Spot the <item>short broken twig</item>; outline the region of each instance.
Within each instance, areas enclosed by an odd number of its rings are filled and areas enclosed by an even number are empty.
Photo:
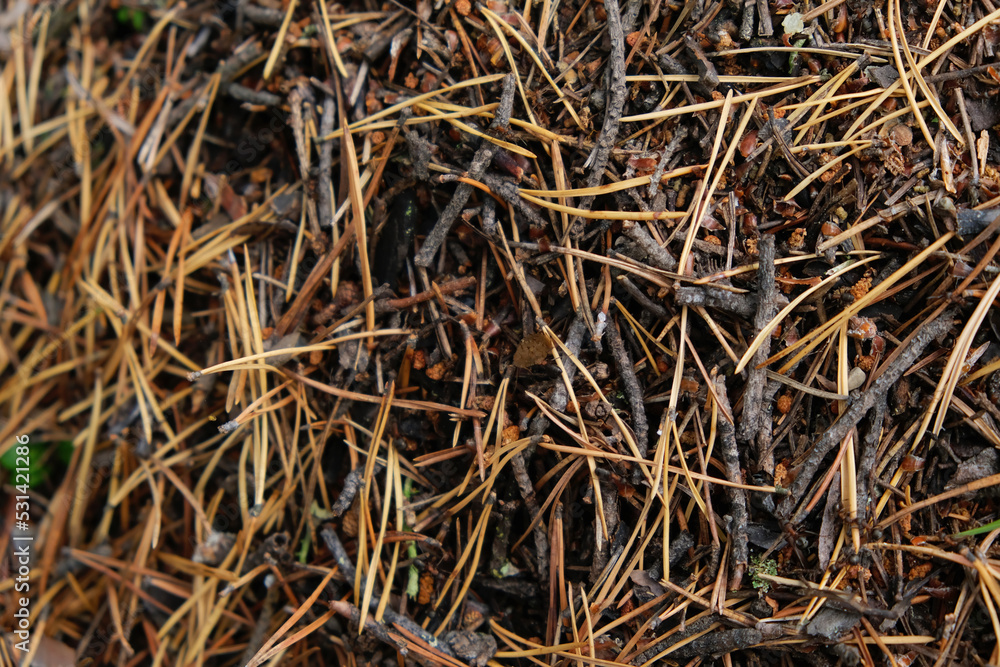
[[[425,268],[430,267],[437,251],[444,242],[452,226],[470,198],[474,187],[465,183],[460,183],[456,189],[455,193],[432,230],[427,236],[420,250],[416,255],[414,261],[416,265]],[[515,88],[514,75],[504,77],[500,103],[490,127],[494,129],[508,127],[513,107]],[[476,152],[468,171],[468,176],[475,180],[481,179],[496,153],[497,146],[491,142],[483,140]]]

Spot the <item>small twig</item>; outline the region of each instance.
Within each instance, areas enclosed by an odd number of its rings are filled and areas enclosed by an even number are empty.
[[[992,68],[1000,67],[1000,61],[965,69],[937,74],[923,77],[926,83],[932,84],[955,80],[986,73]]]
[[[735,651],[749,649],[765,640],[762,632],[755,628],[733,628],[712,633],[697,638],[670,654],[672,658],[681,659],[709,655],[727,655]]]
[[[748,516],[746,490],[734,487],[727,487],[731,505],[730,511],[732,516],[732,566],[729,584],[729,590],[739,590],[748,562],[749,551],[747,530]],[[721,453],[726,470],[726,476],[731,482],[743,483],[735,427],[725,419],[720,417],[717,425],[721,446]],[[727,394],[724,377],[714,377],[720,412],[728,414],[732,413]]]
[[[753,37],[753,27],[755,15],[755,0],[744,0],[741,25],[739,35],[741,40],[748,43]]]
[[[250,42],[232,54],[232,56],[218,65],[215,71],[219,76],[218,94],[229,95],[233,80],[240,71],[262,54],[261,45],[257,42]],[[201,100],[202,94],[201,90],[191,95],[185,100],[174,107],[170,114],[169,122],[172,126],[185,116]],[[256,98],[261,100],[272,99],[268,96]],[[240,86],[245,91],[250,90]]]
[[[782,384],[778,381],[771,381],[766,385],[762,398],[762,407],[759,421],[766,427],[760,429],[756,438],[756,447],[758,454],[758,467],[773,479],[774,471],[773,441],[774,437],[773,430],[770,426],[774,407],[774,399]],[[769,505],[772,512],[774,508],[774,499],[769,497],[764,500],[765,505]]]
[[[705,53],[693,36],[689,35],[684,35],[684,42],[688,49],[694,54],[696,62],[696,67],[701,83],[712,91],[719,86],[719,77],[714,65],[707,57]]]
[[[609,535],[615,536],[620,525],[620,513],[618,492],[613,483],[605,482],[600,484],[601,502],[600,506],[603,510],[603,522]],[[608,563],[612,544],[603,538],[602,518],[595,517],[595,535],[599,536],[590,570],[591,581],[596,582]]]
[[[668,251],[658,244],[640,223],[632,221],[624,221],[622,228],[626,235],[637,243],[640,247],[658,267],[667,271],[674,271],[677,266],[677,261]]]
[[[511,462],[514,476],[520,492],[530,516],[536,517],[541,511],[533,485],[527,472],[524,451],[515,455]],[[533,531],[536,549],[537,573],[540,580],[545,580],[548,575],[548,568],[549,546],[546,531],[543,522],[539,521]]]
[[[283,588],[275,581],[267,590],[261,611],[257,614],[257,619],[251,636],[243,653],[239,663],[245,665],[249,663],[264,644],[266,635],[272,621],[279,592]]]
[[[796,505],[805,498],[805,493],[826,454],[841,442],[860,420],[889,390],[920,355],[930,342],[949,331],[952,326],[953,311],[947,311],[932,322],[925,324],[913,334],[910,343],[872,384],[869,389],[858,397],[839,418],[813,445],[806,459],[795,472],[796,476],[789,490],[789,494],[778,507],[778,516],[796,525],[804,518],[804,506],[795,512]]]
[[[810,171],[803,166],[799,160],[795,157],[787,143],[784,131],[778,129],[776,125],[773,109],[769,107],[767,110],[768,117],[772,128],[772,136],[779,146],[788,164],[800,177],[804,179],[810,176]]]
[[[570,326],[565,342],[566,346],[574,356],[579,356],[584,336],[587,330],[586,323],[583,317],[578,315]],[[565,409],[568,402],[568,389],[565,383],[558,383],[554,389],[549,403],[554,409],[561,412]],[[529,430],[529,436],[540,436],[544,433],[550,422],[546,416],[540,412],[533,421]],[[574,379],[577,368],[575,364],[569,363],[566,367],[566,376],[571,383]]]
[[[432,648],[454,658],[452,650],[446,645],[413,621],[387,607],[383,612],[383,622],[395,625],[422,641]],[[341,570],[345,580],[352,582],[355,578],[355,569],[336,533],[329,525],[320,530],[320,535]],[[331,601],[330,606],[338,613],[356,622],[360,622],[360,609],[348,603],[339,601]],[[383,641],[397,645],[398,643],[379,634],[380,628],[371,625],[375,618],[370,614],[366,620],[366,629],[371,631]],[[369,607],[373,610],[379,608],[380,588],[376,583]],[[379,626],[386,627],[379,623],[375,622]]]
[[[437,290],[428,290],[409,297],[385,299],[376,301],[375,305],[376,313],[388,312],[394,310],[402,310],[421,303],[437,298],[438,293],[444,295],[457,293],[476,286],[476,276],[466,276],[437,286]]]
[[[332,169],[332,161],[333,141],[327,141],[319,144],[319,172],[317,184],[319,205],[319,218],[320,228],[324,229],[332,225],[333,216],[332,183],[331,173]],[[333,132],[336,116],[334,99],[328,95],[323,102],[320,136],[326,136]]]
[[[980,174],[975,137],[972,131],[970,120],[967,111],[963,92],[961,88],[955,88],[955,97],[959,108],[968,149],[970,153],[970,162],[972,170],[972,180],[968,189],[970,197],[971,203],[974,206],[978,205],[979,201]]]
[[[236,83],[229,83],[222,92],[239,101],[255,105],[270,107],[274,107],[280,105],[284,99],[279,96],[266,91],[257,91]]]
[[[662,641],[656,643],[630,660],[628,664],[640,665],[652,662],[658,655],[672,646],[681,642],[689,637],[706,631],[711,626],[718,623],[719,619],[717,615],[712,614],[698,619],[688,624],[679,631],[675,632]],[[676,651],[669,654],[675,655]]]
[[[758,270],[757,275],[758,285],[757,308],[754,324],[756,336],[765,335],[765,339],[753,356],[751,363],[746,367],[747,379],[743,397],[743,408],[737,436],[738,440],[744,443],[754,442],[758,433],[764,425],[761,420],[761,400],[766,380],[766,370],[759,367],[770,355],[770,333],[763,333],[776,313],[775,258],[775,241],[773,235],[762,235],[759,244]],[[763,465],[763,453],[757,450],[758,464]]]
[[[886,395],[878,397],[874,405],[874,413],[867,433],[862,441],[857,470],[857,496],[858,500],[857,521],[860,526],[866,526],[870,491],[870,480],[874,474],[879,443],[881,438],[883,424],[887,407]]]
[[[636,376],[634,367],[617,326],[616,322],[610,322],[606,330],[611,350],[623,384],[625,393],[629,401],[632,412],[633,422],[636,438],[636,444],[640,457],[645,458],[648,451],[648,423],[645,411],[644,394]]]
[[[650,179],[650,185],[648,191],[648,196],[651,200],[658,192],[661,180],[668,164],[679,149],[682,142],[687,136],[689,131],[686,126],[681,125],[676,128],[670,141],[664,149],[659,161],[656,169]]]
[[[630,296],[632,296],[641,307],[658,318],[663,319],[669,319],[669,313],[661,306],[653,301],[636,285],[626,275],[620,275],[616,278]]]
[[[482,180],[490,189],[502,199],[513,206],[522,215],[537,227],[543,228],[548,226],[548,222],[520,196],[517,184],[510,179],[487,173],[483,175]]]
[[[496,201],[488,196],[484,201],[482,213],[482,225],[484,234],[491,240],[499,240],[498,224],[496,214]]]
[[[770,37],[774,32],[772,21],[769,8],[769,3],[765,0],[756,0],[757,9],[759,17],[758,35],[764,37]]]
[[[587,187],[595,187],[601,183],[605,169],[616,141],[626,99],[625,35],[623,29],[621,13],[618,0],[605,0],[604,6],[608,19],[608,33],[611,45],[607,70],[609,93],[602,128],[592,152],[586,164],[590,170],[586,183]],[[588,196],[581,199],[579,208],[589,210],[594,200],[594,196]]]
[[[706,286],[685,286],[677,288],[675,297],[676,305],[699,306],[708,307],[732,313],[748,319],[755,316],[757,309],[756,299],[751,295],[731,292]]]
[[[509,563],[508,552],[512,524],[516,511],[521,504],[515,500],[500,502],[495,505],[495,509],[491,518],[495,520],[494,527],[492,531],[493,539],[491,547],[492,553],[489,563],[489,573],[502,573],[504,567]]]
[[[431,266],[437,251],[444,242],[458,216],[464,208],[474,189],[471,185],[462,182],[456,189],[455,194],[442,213],[440,218],[426,238],[420,250],[416,255],[414,261],[417,266],[427,268]],[[513,108],[515,89],[514,75],[507,75],[503,80],[501,99],[490,127],[494,129],[507,129]],[[491,162],[497,149],[496,144],[483,140],[476,152],[468,171],[468,176],[475,180],[480,180]]]
[[[384,623],[375,620],[374,616],[369,614],[365,620],[364,631],[382,642],[391,646],[405,654],[406,644],[393,638]],[[361,621],[361,613],[359,609],[346,601],[332,600],[328,603],[331,610],[359,625]]]
[[[283,21],[285,12],[279,9],[244,3],[242,9],[245,17],[255,24],[273,27],[279,27]]]
[[[331,508],[331,513],[335,516],[339,517],[349,508],[361,486],[364,478],[364,467],[359,466],[345,477],[343,489],[338,499]],[[373,475],[378,475],[385,467],[380,463],[376,461]]]
[[[337,565],[344,580],[352,583],[355,579],[356,575],[355,565],[348,556],[346,551],[337,534],[330,525],[326,525],[320,531],[320,536],[327,548],[331,553]]]

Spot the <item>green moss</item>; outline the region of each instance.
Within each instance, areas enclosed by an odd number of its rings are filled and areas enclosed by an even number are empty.
[[[750,566],[751,583],[754,588],[760,590],[764,593],[767,593],[770,587],[769,582],[759,577],[759,573],[772,576],[777,576],[778,572],[776,560],[770,559],[762,559],[757,556],[752,556]]]

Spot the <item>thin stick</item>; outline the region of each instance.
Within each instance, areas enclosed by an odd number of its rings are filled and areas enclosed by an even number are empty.
[[[727,491],[729,495],[731,505],[730,509],[733,519],[731,529],[733,567],[728,584],[730,590],[737,590],[741,587],[743,576],[749,561],[749,545],[747,531],[748,514],[746,493],[742,488],[728,487]],[[721,453],[725,465],[727,478],[734,482],[742,482],[742,475],[740,467],[739,449],[734,426],[727,419],[717,419],[717,427],[721,442]],[[727,396],[724,377],[715,377],[714,381],[715,385],[715,395],[719,404],[719,409],[722,413],[731,414],[732,410]]]
[[[773,329],[767,327],[773,318],[777,291],[774,279],[775,273],[775,240],[773,235],[763,235],[758,244],[759,251],[757,281],[758,294],[757,307],[754,324],[758,337],[764,336],[753,355],[743,395],[743,408],[737,438],[746,443],[756,442],[757,434],[765,426],[761,421],[761,404],[766,378],[766,371],[762,366],[770,351],[770,333]],[[757,451],[758,460],[762,462],[763,452]]]
[[[624,343],[616,322],[611,321],[606,329],[613,358],[620,374],[624,389],[632,410],[632,415],[637,445],[640,457],[646,458],[648,449],[648,423],[646,415],[643,392],[636,376],[632,362],[625,348]]]
[[[473,192],[473,186],[461,182],[456,189],[455,193],[432,230],[427,236],[414,261],[416,265],[426,268],[431,266],[438,250],[445,240],[459,214]],[[514,75],[508,74],[503,81],[500,105],[497,109],[491,128],[508,128],[513,109],[515,86]],[[491,142],[483,141],[477,150],[467,173],[468,177],[474,180],[480,180],[492,160],[497,147]]]
[[[950,330],[952,323],[952,314],[947,312],[938,318],[924,324],[899,345],[902,351],[899,355],[872,384],[838,419],[814,444],[805,460],[796,471],[796,477],[789,490],[789,496],[779,505],[778,514],[794,525],[800,523],[804,517],[801,510],[793,514],[796,503],[801,500],[826,454],[835,446],[840,443],[862,418],[916,360],[930,342]]]
[[[590,169],[586,183],[588,187],[595,187],[601,183],[612,149],[615,144],[624,109],[626,90],[625,37],[622,24],[621,13],[618,0],[605,0],[605,9],[608,19],[607,28],[611,46],[607,68],[609,91],[603,124],[595,146],[585,165]],[[580,209],[589,210],[594,198],[589,196],[581,200]]]

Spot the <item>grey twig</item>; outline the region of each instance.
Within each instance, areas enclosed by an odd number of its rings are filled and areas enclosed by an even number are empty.
[[[450,648],[407,617],[397,613],[388,606],[383,612],[384,623],[396,625],[418,638],[432,648],[453,657],[454,654]],[[353,582],[356,575],[355,569],[335,531],[329,525],[320,530],[320,535],[348,583]],[[330,601],[331,609],[352,620],[356,623],[360,621],[360,612],[358,608],[346,602]],[[382,641],[398,646],[398,643],[389,636],[384,625],[380,623],[373,625],[369,622],[365,629],[370,631]],[[380,596],[380,588],[376,583],[371,600],[370,609],[377,609]],[[369,617],[369,621],[374,621],[373,617]]]
[[[335,516],[341,516],[351,505],[360,487],[364,474],[364,467],[358,467],[347,475],[345,478],[342,492],[332,507],[330,512]],[[384,467],[376,461],[373,473],[375,475],[379,474]]]
[[[238,85],[235,94],[232,90],[233,85],[232,81],[245,66],[262,54],[261,46],[255,42],[251,42],[232,54],[232,56],[218,65],[215,71],[220,75],[220,80],[218,94],[222,95],[231,94],[242,101],[264,104],[274,96],[267,92],[263,97],[257,92]],[[201,101],[203,92],[207,89],[207,81],[204,88],[174,107],[170,113],[168,122],[173,125],[186,115],[193,107]],[[253,99],[244,99],[240,94]]]
[[[761,415],[761,400],[766,380],[766,370],[757,367],[767,359],[770,353],[770,335],[762,333],[775,314],[775,244],[773,235],[762,235],[760,240],[757,279],[758,285],[757,308],[754,324],[756,336],[765,335],[765,339],[753,357],[747,369],[747,381],[743,396],[743,408],[737,437],[739,441],[746,443],[754,441],[762,426]]]
[[[872,384],[869,389],[858,397],[839,418],[814,444],[807,458],[798,468],[795,479],[789,490],[789,494],[778,507],[778,516],[795,525],[804,519],[805,503],[796,512],[796,505],[800,504],[823,459],[857,424],[860,420],[889,390],[915,361],[930,342],[949,331],[952,326],[953,311],[947,311],[932,322],[923,325],[914,335],[910,343]]]
[[[756,0],[757,11],[759,16],[758,35],[765,37],[773,36],[774,30],[767,0]]]
[[[749,295],[736,293],[710,287],[694,286],[677,287],[675,299],[677,305],[698,306],[708,307],[732,313],[745,318],[754,317],[757,309],[756,299]]]
[[[739,590],[748,562],[748,535],[747,531],[748,515],[746,490],[734,487],[726,487],[730,500],[730,513],[732,517],[732,566],[729,584],[730,590]],[[739,457],[739,453],[734,426],[725,419],[718,419],[718,428],[721,444],[721,453],[726,470],[726,475],[729,480],[736,483],[743,483]],[[714,380],[720,411],[726,414],[732,414],[726,389],[724,377],[716,377]]]
[[[629,401],[632,412],[632,419],[636,437],[636,443],[640,457],[645,458],[648,451],[648,423],[645,411],[643,391],[637,379],[631,359],[626,349],[621,335],[615,322],[609,322],[606,332],[608,336],[611,351],[620,374],[625,393]]]
[[[862,441],[857,470],[857,485],[858,510],[857,519],[859,525],[865,525],[870,497],[870,480],[874,472],[878,447],[887,406],[887,396],[876,397],[873,416],[870,420],[869,430]]]
[[[319,219],[321,230],[331,226],[333,221],[332,182],[331,174],[332,170],[332,159],[333,141],[327,141],[319,144],[319,175],[317,184],[319,205]],[[324,101],[322,113],[320,136],[326,136],[332,133],[336,117],[334,99],[328,96]]]
[[[279,27],[283,21],[285,13],[279,9],[264,7],[247,3],[243,7],[243,11],[246,17],[252,22],[259,25],[274,27]]]
[[[771,381],[766,386],[763,393],[761,402],[762,406],[759,419],[762,426],[757,433],[755,440],[758,459],[756,463],[761,470],[773,476],[775,468],[773,450],[773,431],[771,427],[775,396],[783,384],[778,381]]]
[[[416,255],[414,260],[417,266],[425,268],[430,267],[439,248],[443,244],[455,221],[467,203],[474,189],[471,185],[460,183],[456,189],[455,194],[442,213],[440,218],[426,238],[420,250]],[[504,77],[500,103],[490,127],[494,129],[508,127],[513,107],[515,84],[513,74]],[[476,181],[481,179],[492,160],[497,148],[496,144],[483,140],[476,152],[468,171],[468,176]]]
[[[648,312],[661,319],[669,319],[669,313],[660,305],[653,301],[636,285],[626,275],[621,275],[616,278],[629,295],[633,297],[640,306]]]
[[[487,173],[482,176],[482,182],[505,201],[512,205],[522,215],[537,227],[546,227],[549,223],[520,196],[517,185],[510,179]]]
[[[239,101],[262,106],[272,107],[280,105],[283,100],[280,96],[274,94],[266,91],[257,91],[236,83],[229,83],[225,91],[229,96]]]
[[[707,57],[704,51],[694,37],[690,35],[684,35],[684,40],[686,47],[694,54],[696,61],[696,65],[701,83],[713,91],[719,84],[719,76],[713,64]]]
[[[533,485],[527,472],[525,457],[525,452],[522,451],[515,455],[511,463],[514,476],[520,493],[530,516],[536,517],[541,511]],[[549,544],[545,528],[542,521],[538,521],[533,531],[535,541],[538,576],[540,580],[545,580],[548,575]],[[532,443],[532,448],[537,443]]]
[[[496,201],[491,197],[485,197],[484,202],[482,216],[483,221],[482,225],[484,233],[492,240],[499,240],[498,224],[496,214]]]
[[[748,42],[753,38],[753,29],[755,10],[755,5],[754,0],[744,0],[744,4],[742,16],[742,21],[739,34],[741,41]]]
[[[627,236],[637,243],[649,257],[658,267],[667,271],[674,271],[677,266],[677,260],[665,249],[656,242],[645,228],[640,223],[626,220],[623,224],[623,230]]]
[[[696,639],[672,653],[671,657],[682,659],[712,655],[725,655],[735,651],[749,649],[765,640],[762,632],[755,628],[734,628],[711,633]]]
[[[340,570],[344,580],[353,583],[356,573],[354,564],[348,556],[346,551],[337,534],[331,526],[327,525],[320,530],[320,536],[327,548],[331,553]]]
[[[584,335],[587,330],[586,323],[583,317],[579,313],[570,326],[565,343],[567,347],[574,356],[578,356],[580,352]],[[549,402],[554,409],[561,412],[565,409],[568,402],[568,389],[565,383],[559,383],[555,388]],[[532,422],[529,432],[529,436],[541,436],[549,424],[548,418],[539,413]],[[576,364],[565,364],[567,377],[570,383],[574,380],[576,370]]]
[[[244,665],[248,664],[264,643],[273,617],[279,592],[283,588],[275,582],[267,590],[261,610],[257,615],[257,619],[253,631],[239,662]]]
[[[651,200],[657,194],[662,177],[667,165],[679,149],[681,144],[688,134],[688,130],[686,126],[680,125],[674,131],[672,138],[665,148],[654,173],[651,177],[648,195]]]
[[[390,635],[388,629],[384,623],[376,621],[373,614],[366,617],[364,630],[369,633],[380,641],[394,647],[405,655],[405,642],[398,641]],[[331,609],[342,616],[349,619],[356,624],[360,624],[360,610],[353,605],[345,601],[337,600],[332,600],[328,602]]]
[[[622,18],[618,0],[605,0],[604,6],[608,19],[608,33],[611,44],[608,66],[609,94],[601,131],[588,162],[590,170],[587,180],[587,187],[595,187],[600,184],[612,150],[615,144],[626,99],[626,91],[625,36],[623,31]],[[580,201],[580,208],[589,209],[595,196],[587,196]]]

